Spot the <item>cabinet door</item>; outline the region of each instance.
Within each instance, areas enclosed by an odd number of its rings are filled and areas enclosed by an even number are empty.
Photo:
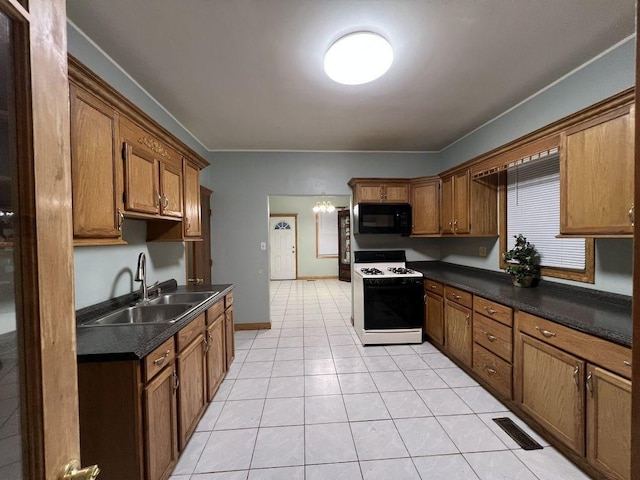
[[[71,126],[71,147],[74,239],[84,239],[83,244],[91,243],[86,239],[109,239],[118,240],[121,236],[122,169],[117,149],[118,129],[117,114],[113,109],[71,84],[70,90]]]
[[[469,203],[470,201],[470,175],[468,170],[463,170],[465,171],[455,174],[453,177],[454,184],[453,191],[454,201],[453,199],[454,209],[453,221],[454,227],[454,233],[459,234],[466,234],[470,233]]]
[[[225,332],[226,366],[228,370],[235,357],[235,348],[234,325],[234,319],[233,306],[231,306],[225,310],[225,325],[226,323]]]
[[[178,395],[178,425],[179,439],[178,444],[180,452],[184,449],[191,435],[194,431],[207,403],[206,397],[205,350],[206,346],[202,332],[183,350],[177,356],[177,366],[179,382]]]
[[[158,374],[144,389],[144,423],[146,480],[159,480],[168,478],[176,464],[178,456],[176,404],[176,388],[177,380],[173,363]]]
[[[183,217],[183,212],[182,170],[181,166],[177,166],[169,163],[161,162],[160,167],[161,195],[160,210],[162,215],[177,217]]]
[[[145,152],[136,148],[133,144],[124,143],[125,167],[125,208],[127,211],[153,214],[158,214],[160,209],[159,172],[159,165],[157,161]]]
[[[407,203],[410,201],[409,194],[409,185],[407,184],[397,185],[391,184],[384,186],[384,202],[391,203]]]
[[[225,332],[225,316],[223,314],[218,316],[214,322],[207,328],[207,396],[208,402],[212,400],[220,384],[224,378],[226,371]]]
[[[416,235],[423,234],[438,234],[440,230],[440,216],[439,195],[440,193],[439,180],[435,180],[431,182],[412,185],[411,193],[412,217],[413,215],[412,229],[412,233]]]
[[[631,382],[608,371],[592,365],[588,365],[587,372],[587,458],[590,463],[600,470],[607,473],[607,478],[611,478],[627,480],[631,477],[630,467],[631,431]]]
[[[518,332],[516,341],[518,352],[515,359],[516,377],[518,384],[514,393],[515,399],[524,412],[530,415],[559,440],[578,453],[584,456],[584,398],[584,361],[545,343]]]
[[[378,203],[383,201],[383,194],[384,196],[383,187],[381,184],[357,185],[355,197],[356,197],[356,203]]]
[[[466,365],[472,367],[472,339],[471,310],[455,303],[445,300],[444,314],[445,316],[444,322],[445,326],[445,347],[451,354]]]
[[[454,230],[453,221],[454,217],[453,202],[453,191],[454,185],[453,176],[442,178],[441,187],[440,210],[440,232],[443,234],[453,234]]]
[[[201,218],[200,191],[199,174],[199,169],[189,162],[185,160],[183,165],[184,181],[184,233],[186,237],[202,237]]]
[[[444,341],[444,302],[443,297],[426,292],[425,330],[429,338],[440,345],[442,345]]]
[[[627,106],[602,117],[570,129],[562,138],[560,171],[561,179],[561,233],[570,234],[633,234],[633,224],[630,215],[633,205],[634,183],[634,111]]]

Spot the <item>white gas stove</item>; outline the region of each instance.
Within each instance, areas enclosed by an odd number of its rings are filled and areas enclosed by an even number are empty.
[[[394,250],[390,251],[354,251],[354,326],[363,345],[372,344],[392,344],[421,343],[424,320],[424,300],[423,275],[419,272],[406,268],[406,259],[404,250]]]

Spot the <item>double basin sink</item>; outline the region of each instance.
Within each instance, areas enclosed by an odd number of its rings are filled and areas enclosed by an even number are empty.
[[[112,325],[145,324],[172,323],[176,321],[185,313],[211,297],[218,294],[220,292],[190,292],[186,293],[172,293],[162,294],[144,303],[141,303],[120,309],[102,317],[84,323],[83,326],[103,326]]]

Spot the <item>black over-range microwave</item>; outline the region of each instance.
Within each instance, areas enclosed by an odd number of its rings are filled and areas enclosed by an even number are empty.
[[[355,226],[354,233],[359,234],[400,234],[409,235],[411,232],[412,213],[410,204],[385,204],[359,203],[354,208],[354,222]]]

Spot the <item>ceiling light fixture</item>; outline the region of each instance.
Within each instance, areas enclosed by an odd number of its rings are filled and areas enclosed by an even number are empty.
[[[370,82],[378,78],[388,71],[393,61],[393,49],[387,40],[380,35],[372,32],[355,32],[339,39],[330,47],[325,56],[324,67],[326,74],[333,80],[339,83],[349,85],[357,85]]]
[[[314,213],[331,213],[335,211],[335,208],[330,201],[326,201],[324,200],[321,202],[317,202],[313,208]]]

